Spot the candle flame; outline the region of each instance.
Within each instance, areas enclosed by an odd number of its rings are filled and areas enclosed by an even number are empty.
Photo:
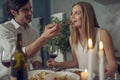
[[[102,41],[100,41],[99,46],[99,50],[103,50],[103,45]]]
[[[88,48],[91,49],[93,45],[92,40],[90,37],[88,40]]]
[[[87,69],[85,69],[85,72],[87,72]]]

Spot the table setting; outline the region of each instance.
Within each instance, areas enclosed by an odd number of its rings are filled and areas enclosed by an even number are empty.
[[[80,80],[80,76],[72,72],[63,70],[59,71],[45,70],[32,70],[34,71],[29,71],[28,74],[28,80]]]
[[[28,72],[28,80],[89,80],[88,71],[87,69],[72,68],[60,69],[58,70],[60,71],[54,71],[50,69],[46,68],[47,69],[43,68],[45,69],[36,70],[32,70]],[[120,80],[120,75],[117,73],[115,73],[114,77],[110,78],[110,77],[103,79],[106,80]],[[97,76],[96,75],[93,71],[92,74],[92,80],[99,80],[101,79]]]
[[[34,70],[32,70],[28,72],[28,80],[88,80],[88,73],[87,69],[83,70],[84,69],[74,68],[60,69],[58,70],[60,71],[54,71],[50,69],[46,68],[48,69]],[[93,73],[93,78],[95,78],[95,73]]]
[[[104,57],[103,44],[101,41],[99,44],[99,50],[98,55],[100,60],[99,61],[99,69],[98,67],[99,71],[99,75],[94,73],[93,70],[93,64],[92,66],[93,62],[93,55],[94,57],[92,46],[93,48],[92,41],[90,38],[88,41],[88,49],[89,47],[88,54],[89,52],[88,58],[89,62],[88,60],[88,68],[86,69],[74,68],[62,69],[54,70],[53,67],[50,69],[46,71],[46,70],[31,71],[33,72],[30,71],[29,74],[33,73],[32,77],[30,74],[29,76],[29,80],[119,80],[120,78],[117,76],[119,76],[117,72],[116,72],[112,78],[110,77],[106,78],[104,72]],[[52,48],[49,49],[52,50]],[[39,75],[40,74],[42,75]]]
[[[105,78],[104,69],[104,57],[103,44],[104,43],[100,42],[99,50],[98,55],[99,53],[99,75],[96,76],[100,76],[98,77],[95,76],[97,75],[93,72],[92,67],[93,67],[92,65],[92,61],[93,53],[91,45],[92,47],[92,42],[90,39],[88,46],[89,44],[89,49],[88,54],[89,52],[88,59],[89,57],[88,65],[88,69],[72,68],[65,68],[67,69],[61,68],[57,68],[54,66],[53,66],[50,68],[42,68],[38,70],[32,70],[28,71],[28,80],[120,80],[120,76],[117,72],[115,73],[113,78],[107,77],[109,78]],[[50,58],[55,59],[58,55],[58,47],[54,46],[55,47],[51,46],[49,52]],[[4,59],[5,54],[4,56],[4,50],[2,54],[1,53],[1,58],[2,64],[8,68],[10,67],[9,61],[5,58]],[[6,59],[9,62],[5,63]]]

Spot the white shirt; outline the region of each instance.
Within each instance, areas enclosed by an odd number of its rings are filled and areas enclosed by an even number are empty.
[[[75,49],[76,56],[78,61],[79,68],[82,69],[88,69],[88,54],[87,43],[83,49],[82,44],[81,46],[80,41]],[[99,58],[98,53],[99,49],[100,35],[100,29],[95,29],[97,30],[96,39],[95,45],[93,49],[93,58],[92,56],[93,60],[92,63],[95,63],[91,65],[93,65],[93,68],[92,66],[93,70],[93,71],[97,76],[99,72],[98,73],[99,69]],[[105,61],[105,63],[106,63],[106,62]]]
[[[25,29],[17,23],[16,23],[14,19],[10,20],[12,21],[8,21],[2,24],[0,24],[0,55],[4,49],[5,51],[5,53],[6,57],[10,59],[11,56],[14,52],[16,48],[16,34],[18,33],[22,33],[23,41],[23,50],[26,54],[25,50],[25,46],[26,46],[31,43],[38,38],[38,35],[36,31],[30,27],[30,25],[25,28]],[[8,69],[1,64],[1,60],[0,61],[0,70],[3,70],[1,71],[0,72],[0,79],[8,73]],[[42,60],[40,56],[40,50],[35,56],[30,59],[31,62],[38,61],[42,62]],[[0,57],[1,58],[1,54]]]

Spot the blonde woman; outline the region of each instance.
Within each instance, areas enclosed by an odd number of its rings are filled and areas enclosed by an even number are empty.
[[[90,4],[86,2],[77,2],[79,3],[75,3],[72,7],[70,19],[71,24],[70,25],[70,30],[71,34],[69,38],[70,46],[71,44],[72,54],[72,59],[71,61],[63,62],[57,62],[53,60],[51,60],[51,64],[55,66],[58,66],[66,68],[70,67],[74,67],[79,66],[80,69],[88,69],[88,42],[87,44],[88,38],[92,38],[93,42],[94,57],[93,58],[94,61],[93,70],[96,75],[98,75],[99,67],[99,58],[98,54],[99,48],[99,42],[102,41],[104,45],[105,63],[105,74],[108,78],[108,76],[112,76],[117,69],[117,66],[115,58],[113,48],[114,50],[113,45],[111,37],[107,30],[99,28],[99,27],[95,14],[94,10],[91,4]],[[47,64],[49,64],[50,61],[48,60]]]

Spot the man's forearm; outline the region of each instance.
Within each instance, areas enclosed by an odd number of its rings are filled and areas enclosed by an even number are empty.
[[[26,50],[25,48],[28,58],[29,58],[35,55],[35,53],[37,53],[40,48],[46,43],[47,40],[48,39],[43,36],[40,36],[38,39],[26,47]]]

